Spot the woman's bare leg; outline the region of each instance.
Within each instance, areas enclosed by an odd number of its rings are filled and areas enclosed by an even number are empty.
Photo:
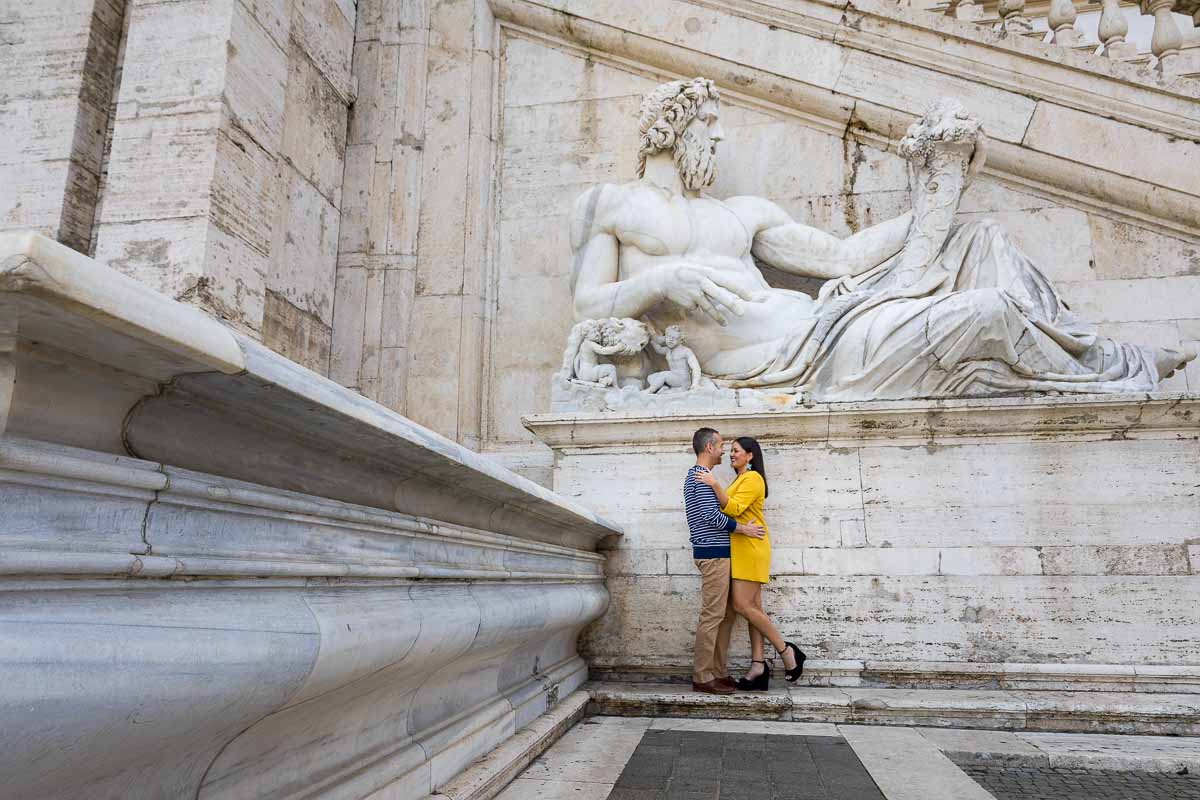
[[[764,645],[763,635],[752,625],[747,623],[752,652],[752,662],[746,676],[746,680],[752,680],[765,672]],[[763,610],[761,600],[761,585],[759,585],[755,597],[755,606],[761,611]]]
[[[755,602],[755,594],[761,591],[761,583],[735,579],[731,581],[731,593],[735,612],[747,620],[750,626],[767,639],[781,656],[787,670],[796,667],[795,656],[785,645],[785,641],[762,609]]]

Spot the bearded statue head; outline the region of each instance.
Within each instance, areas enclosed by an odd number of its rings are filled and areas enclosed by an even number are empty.
[[[649,156],[670,149],[684,186],[692,190],[698,190],[711,184],[715,176],[715,149],[720,137],[716,119],[719,94],[712,80],[699,77],[689,80],[680,80],[662,84],[644,98],[639,115],[638,178],[644,177],[646,161]]]

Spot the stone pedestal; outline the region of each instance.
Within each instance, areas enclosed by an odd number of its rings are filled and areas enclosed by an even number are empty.
[[[829,404],[770,413],[539,415],[524,418],[528,428],[555,451],[554,488],[624,526],[625,534],[608,554],[607,574],[612,603],[606,615],[585,634],[584,647],[595,677],[681,678],[689,673],[699,591],[681,503],[682,476],[693,461],[689,438],[699,426],[713,426],[725,436],[755,435],[764,447],[770,491],[765,510],[772,538],[772,580],[765,593],[767,610],[787,637],[801,643],[810,656],[809,679],[824,685],[1057,688],[1180,691],[1157,682],[1183,680],[1194,691],[1199,657],[1193,634],[1200,622],[1200,548],[1195,544],[1200,515],[1195,486],[1200,470],[1200,398],[1183,394]],[[741,662],[749,656],[743,627],[732,650]]]

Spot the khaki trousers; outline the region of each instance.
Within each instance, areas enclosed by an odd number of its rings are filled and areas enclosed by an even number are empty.
[[[717,678],[728,677],[726,662],[728,648],[735,616],[730,596],[730,559],[726,558],[694,560],[702,578],[700,613],[695,635],[693,680],[698,683],[706,683]]]

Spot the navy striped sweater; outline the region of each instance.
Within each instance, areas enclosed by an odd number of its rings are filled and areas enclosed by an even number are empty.
[[[730,558],[730,534],[737,526],[736,521],[723,513],[712,488],[695,479],[695,472],[706,469],[696,464],[688,472],[684,482],[684,501],[694,559]]]

